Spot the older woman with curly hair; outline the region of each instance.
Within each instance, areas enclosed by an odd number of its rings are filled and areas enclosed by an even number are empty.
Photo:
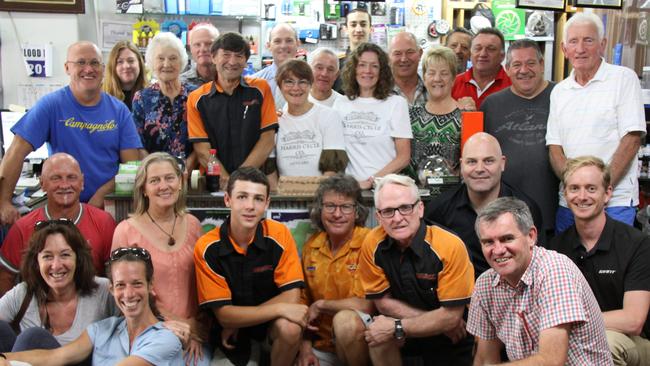
[[[347,97],[338,99],[332,107],[339,112],[343,119],[346,149],[350,161],[345,173],[353,175],[360,183],[362,189],[372,188],[373,178],[400,171],[408,165],[410,159],[412,134],[409,118],[407,101],[403,97],[391,94],[394,82],[388,60],[388,56],[379,46],[369,43],[361,43],[349,56],[342,73],[343,88]]]
[[[311,211],[311,221],[320,230],[305,242],[302,252],[302,261],[305,278],[306,287],[303,291],[303,302],[310,306],[308,313],[309,329],[313,333],[311,337],[305,337],[298,356],[299,365],[321,364],[363,365],[368,363],[368,347],[362,335],[365,328],[358,312],[369,314],[375,311],[371,301],[365,299],[358,271],[358,266],[361,244],[371,229],[364,227],[369,211],[362,203],[361,189],[357,181],[352,176],[339,174],[323,180],[317,190],[314,205]]]
[[[187,63],[188,57],[183,44],[175,35],[169,32],[160,32],[149,42],[145,57],[146,63],[151,70],[156,81],[150,86],[136,93],[133,102],[133,117],[145,150],[149,153],[158,152],[165,152],[180,158],[187,159],[187,166],[189,171],[196,165],[196,161],[192,146],[188,139],[188,129],[186,104],[188,95],[197,87],[181,81],[180,72]]]
[[[103,85],[103,90],[109,94],[124,102],[131,111],[134,93],[147,86],[145,67],[143,57],[135,45],[129,41],[119,41],[113,47],[108,57]]]
[[[109,293],[109,283],[107,279],[96,277],[89,246],[84,238],[72,221],[65,219],[56,219],[37,223],[21,265],[21,274],[23,281],[3,296],[0,300],[0,352],[13,351],[40,348],[56,348],[71,342],[81,335],[89,324],[119,313]]]

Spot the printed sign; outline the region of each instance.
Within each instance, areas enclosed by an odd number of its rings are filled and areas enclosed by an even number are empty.
[[[22,48],[23,56],[30,77],[48,77],[52,76],[52,44],[44,44],[40,45],[36,44],[23,44]]]

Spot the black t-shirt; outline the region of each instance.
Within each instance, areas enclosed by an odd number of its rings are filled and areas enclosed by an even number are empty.
[[[622,309],[624,293],[628,291],[650,291],[650,237],[635,228],[607,216],[607,220],[600,237],[593,249],[587,253],[574,225],[551,240],[547,248],[566,255],[573,260],[580,269],[590,286],[603,312]],[[643,330],[646,336],[650,335],[650,317],[647,317]]]
[[[481,105],[481,109],[484,113],[484,130],[495,137],[499,141],[503,153],[507,158],[505,170],[502,177],[509,183],[533,199],[540,207],[545,225],[544,230],[553,230],[555,222],[555,217],[559,200],[558,193],[559,182],[550,165],[545,139],[550,101],[550,94],[555,84],[549,82],[548,86],[538,95],[532,99],[523,98],[514,94],[509,87],[487,97]]]

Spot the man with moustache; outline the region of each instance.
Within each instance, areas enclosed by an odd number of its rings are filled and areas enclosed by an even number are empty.
[[[314,78],[308,101],[332,107],[337,98],[342,97],[342,94],[333,89],[334,84],[339,75],[339,66],[337,54],[332,49],[324,47],[320,47],[309,53],[308,58],[308,62],[311,67]]]
[[[461,158],[461,175],[464,181],[456,188],[448,190],[431,200],[426,206],[425,219],[442,225],[456,232],[466,245],[471,257],[476,277],[490,268],[481,251],[481,245],[474,229],[474,223],[478,212],[491,202],[500,197],[512,196],[524,200],[531,209],[536,225],[542,226],[542,216],[536,203],[529,197],[501,179],[506,166],[506,158],[502,153],[499,143],[494,137],[482,131],[470,137],[464,145]]]
[[[190,69],[180,75],[181,80],[198,87],[205,83],[213,81],[216,74],[216,69],[213,63],[210,50],[213,42],[218,38],[219,32],[217,28],[210,23],[199,23],[190,30],[188,36],[190,44],[190,50],[193,62]]]
[[[578,269],[567,257],[536,245],[537,233],[530,211],[524,202],[511,197],[502,197],[488,204],[479,214],[476,220],[476,232],[480,239],[482,252],[491,268],[477,279],[469,308],[467,331],[476,337],[477,345],[473,365],[527,365],[608,366],[613,364],[608,350],[604,323],[595,298],[587,282]],[[510,362],[502,363],[501,353],[504,347]]]
[[[202,86],[189,95],[187,105],[188,127],[189,139],[192,143],[201,165],[206,167],[210,156],[209,151],[212,147],[217,150],[217,158],[221,167],[221,186],[225,186],[228,180],[229,174],[241,166],[250,166],[260,168],[269,175],[276,169],[271,163],[263,167],[275,145],[275,132],[278,127],[276,109],[268,83],[263,79],[241,76],[250,55],[249,43],[239,33],[229,32],[220,36],[211,46],[212,59],[217,71],[215,80]]]
[[[453,50],[457,58],[457,73],[460,74],[465,72],[467,68],[467,63],[470,58],[470,50],[472,38],[471,32],[461,26],[453,29],[446,37],[445,42],[445,46]]]
[[[20,217],[12,202],[13,192],[21,172],[24,159],[31,152],[47,142],[52,153],[65,152],[75,157],[84,173],[84,185],[80,195],[81,202],[86,202],[96,207],[103,207],[104,196],[114,190],[114,178],[118,171],[120,162],[138,160],[142,144],[130,112],[123,102],[102,91],[101,87],[104,71],[101,51],[95,44],[85,41],[80,41],[69,46],[65,63],[65,70],[70,79],[70,84],[41,98],[11,129],[15,136],[0,166],[0,224],[11,224]]]
[[[273,58],[272,64],[252,75],[254,77],[263,79],[267,81],[273,93],[276,109],[281,109],[286,103],[282,94],[276,83],[275,78],[278,68],[286,61],[295,58],[297,49],[300,44],[296,30],[290,25],[286,23],[278,23],[273,27],[269,33],[269,40],[266,46],[271,53]]]
[[[635,228],[610,218],[605,211],[605,207],[612,195],[611,176],[608,168],[601,159],[591,156],[568,159],[563,176],[564,195],[568,205],[575,217],[575,224],[552,240],[548,248],[566,255],[575,262],[589,284],[599,304],[605,324],[608,343],[614,360],[614,365],[624,365],[637,366],[650,364],[650,323],[648,316],[650,309],[650,237]]]
[[[472,67],[464,73],[460,74],[456,77],[452,91],[452,97],[463,104],[467,103],[466,99],[471,98],[474,102],[477,108],[480,108],[482,102],[487,96],[505,88],[511,85],[510,79],[501,65],[505,55],[505,43],[503,35],[497,28],[481,28],[473,38],[471,44],[471,55]]]
[[[540,206],[545,227],[537,228],[544,231],[548,238],[554,231],[555,215],[557,208],[558,180],[550,166],[545,139],[551,92],[555,84],[544,80],[544,58],[536,41],[523,39],[511,43],[506,54],[506,71],[512,82],[511,86],[487,97],[481,106],[484,116],[484,131],[492,135],[498,140],[507,159],[508,167],[503,174],[503,179],[533,199]]]
[[[393,90],[394,93],[403,97],[407,100],[409,107],[426,104],[427,99],[426,90],[423,80],[418,74],[418,67],[423,51],[418,45],[416,37],[411,32],[400,32],[393,37],[390,43],[388,55],[391,69],[395,83]]]
[[[89,245],[97,275],[104,276],[104,265],[110,255],[113,233],[116,225],[113,219],[109,214],[102,210],[80,202],[79,196],[84,184],[84,177],[75,158],[65,153],[57,153],[48,158],[44,163],[40,180],[42,189],[47,195],[45,206],[37,209],[22,217],[12,225],[0,249],[0,296],[13,287],[18,277],[23,252],[28,246],[29,241],[37,222],[51,220],[68,220],[76,226],[87,241]]]
[[[639,194],[636,160],[641,141],[646,131],[646,125],[639,80],[635,72],[625,67],[608,64],[603,58],[607,41],[604,37],[604,25],[598,15],[591,13],[579,13],[569,19],[564,27],[562,49],[573,68],[569,77],[559,83],[552,91],[546,139],[552,167],[557,176],[561,177],[567,159],[585,155],[592,155],[600,158],[608,164],[611,171],[613,194],[605,211],[614,219],[633,225]],[[573,224],[573,215],[561,194],[556,219],[555,232],[561,232]]]

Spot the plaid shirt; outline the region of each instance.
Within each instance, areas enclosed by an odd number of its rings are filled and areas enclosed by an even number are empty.
[[[586,281],[576,266],[566,256],[534,246],[531,262],[516,287],[511,286],[491,268],[477,279],[471,302],[467,327],[469,333],[487,340],[497,338],[505,344],[509,359],[514,360],[524,359],[539,352],[539,338],[542,330],[573,322],[569,338],[569,347],[566,365],[611,365],[612,361],[606,338],[604,322],[598,305]]]
[[[427,92],[422,78],[418,74],[418,83],[415,92],[413,103],[410,102],[399,86],[395,83],[393,90],[393,94],[401,96],[405,98],[408,103],[410,108],[416,105],[425,105],[427,101]]]

